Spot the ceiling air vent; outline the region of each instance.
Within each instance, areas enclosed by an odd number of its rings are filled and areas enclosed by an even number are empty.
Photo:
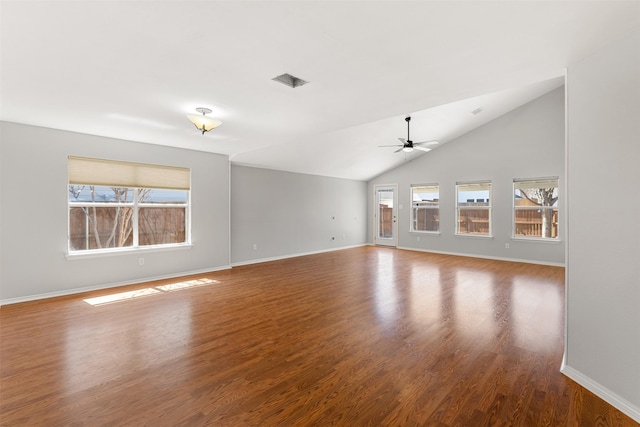
[[[272,79],[273,80],[279,82],[288,86],[292,88],[295,88],[303,85],[308,83],[308,82],[294,76],[285,73]]]

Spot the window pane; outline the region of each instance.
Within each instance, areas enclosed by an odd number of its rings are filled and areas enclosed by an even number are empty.
[[[154,189],[139,189],[139,203],[169,204],[184,203],[188,202],[188,190],[176,190]]]
[[[379,223],[378,225],[379,229],[378,236],[381,238],[393,238],[393,209],[391,205],[393,204],[393,200],[391,198],[390,205],[385,203],[385,200],[380,200],[379,211]]]
[[[414,231],[428,231],[435,232],[439,231],[439,209],[432,209],[420,208],[418,207],[413,209],[414,227]]]
[[[185,228],[186,208],[142,207],[139,211],[139,246],[179,243],[186,243],[186,232]]]
[[[384,205],[389,208],[393,208],[393,191],[380,191],[378,192],[379,196],[379,201],[380,205]]]
[[[69,185],[69,202],[94,202],[117,203],[132,203],[134,192],[132,188],[98,186],[84,185]]]
[[[459,211],[457,233],[465,234],[488,235],[490,234],[489,224],[490,218],[490,209],[485,209],[461,208]]]
[[[520,237],[543,238],[558,238],[558,208],[540,209],[520,209],[516,208],[515,213],[515,236]]]
[[[68,189],[69,211],[69,252],[139,246],[180,244],[189,242],[187,221],[189,198],[189,190],[172,190],[152,188],[144,189],[75,184],[69,184]],[[137,217],[137,223],[133,222]]]
[[[70,251],[111,248],[133,246],[133,228],[132,224],[133,209],[129,207],[70,207],[69,219]]]

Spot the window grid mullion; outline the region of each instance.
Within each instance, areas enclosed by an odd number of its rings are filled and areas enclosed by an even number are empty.
[[[138,209],[139,209],[138,202],[140,195],[140,189],[136,187],[134,201],[133,216],[132,220],[133,222],[132,226],[133,228],[132,235],[133,233],[133,247],[138,249],[139,245],[139,239],[138,232],[139,234],[138,219],[139,218]]]

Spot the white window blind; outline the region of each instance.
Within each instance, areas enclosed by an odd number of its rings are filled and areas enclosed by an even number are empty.
[[[411,188],[414,194],[425,193],[438,193],[439,191],[439,186],[436,184],[427,184],[419,185],[413,184],[412,183]]]
[[[188,168],[118,161],[112,160],[98,159],[69,156],[68,161],[68,168],[69,184],[83,185],[99,185],[115,187],[125,187],[148,188],[182,190],[190,190],[190,169]]]
[[[487,182],[456,182],[458,192],[471,191],[489,191],[491,188],[491,182],[487,181]]]
[[[553,178],[547,178],[531,180],[529,179],[514,179],[514,189],[518,190],[523,189],[537,189],[554,188],[558,187],[558,178],[557,177]]]

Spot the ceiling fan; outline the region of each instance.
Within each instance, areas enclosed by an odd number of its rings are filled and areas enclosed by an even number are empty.
[[[396,153],[402,151],[407,152],[411,152],[415,149],[416,150],[427,152],[431,151],[431,148],[427,148],[424,146],[435,145],[440,143],[434,140],[432,141],[426,141],[414,143],[410,138],[410,122],[411,118],[412,117],[408,116],[404,119],[407,123],[407,138],[398,138],[403,144],[389,145],[378,146],[381,147],[401,147],[393,152]]]

